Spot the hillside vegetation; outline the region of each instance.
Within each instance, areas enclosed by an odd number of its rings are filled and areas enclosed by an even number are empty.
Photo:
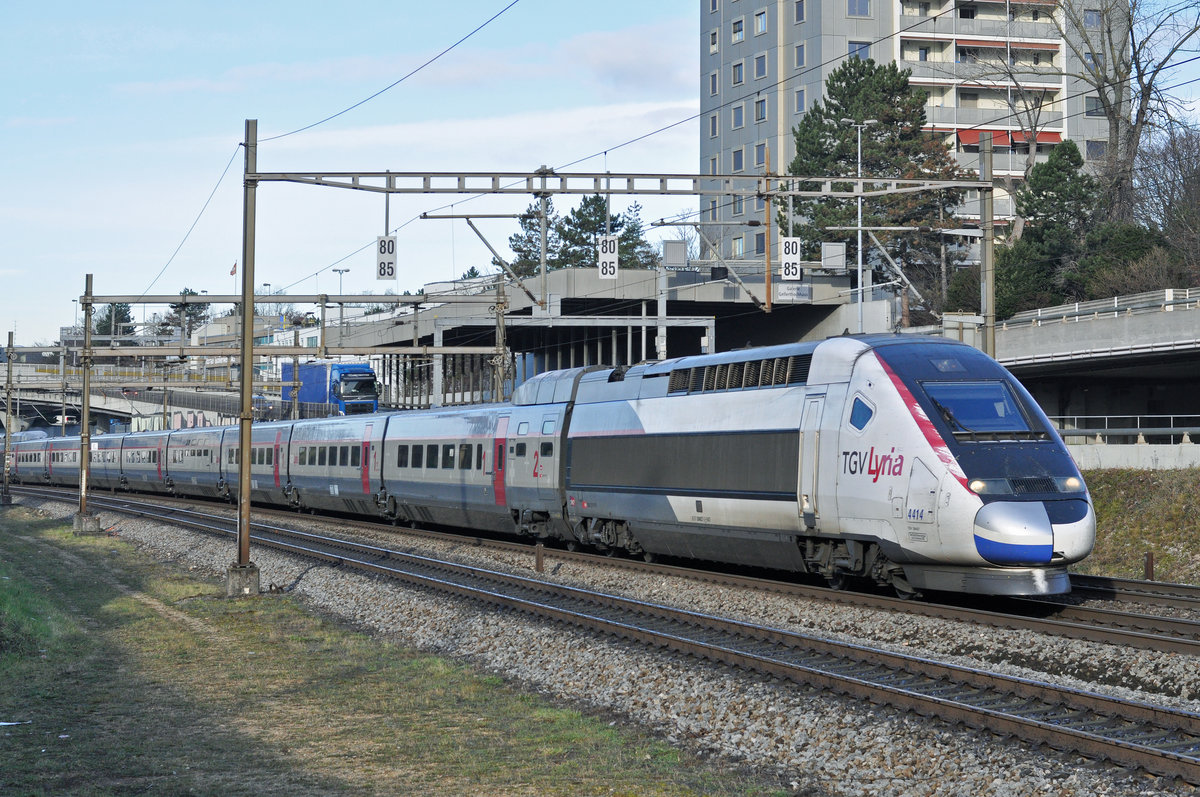
[[[1076,572],[1117,577],[1143,578],[1145,556],[1149,551],[1154,557],[1154,575],[1156,580],[1200,584],[1200,468],[1176,470],[1091,470],[1083,474],[1094,503],[1097,516],[1097,539],[1094,553],[1086,560],[1071,569]]]

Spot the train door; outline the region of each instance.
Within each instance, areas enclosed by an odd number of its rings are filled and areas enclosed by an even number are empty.
[[[798,477],[798,499],[800,516],[805,527],[815,530],[820,516],[818,493],[820,467],[821,433],[821,420],[825,395],[809,395],[805,398],[801,420]]]
[[[558,426],[558,414],[544,414],[536,441],[536,447],[532,452],[532,467],[539,499],[554,504],[557,496],[559,487],[558,466],[561,452],[556,451],[556,433]]]
[[[492,468],[490,472],[495,502],[496,506],[507,506],[506,489],[505,480],[507,435],[509,416],[503,416],[498,419],[492,443]]]

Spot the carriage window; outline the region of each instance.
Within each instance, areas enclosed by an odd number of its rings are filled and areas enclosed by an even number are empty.
[[[454,469],[454,458],[455,448],[453,444],[445,444],[442,448],[442,469]]]
[[[851,426],[859,431],[863,430],[874,414],[874,410],[859,397],[855,397],[852,406],[850,421]]]
[[[266,465],[274,465],[274,449],[269,447],[266,451]]]
[[[438,458],[438,446],[433,444],[426,445],[426,468],[437,468]]]
[[[297,465],[307,465],[307,447],[299,447],[299,452],[297,458]]]
[[[325,466],[327,461],[327,451],[326,447],[322,446],[318,448],[318,466]]]
[[[472,466],[472,458],[473,448],[471,444],[461,444],[459,448],[459,469],[469,470]]]
[[[409,449],[407,445],[399,445],[397,451],[397,467],[404,468],[408,466],[408,453]]]
[[[520,457],[524,457],[526,454],[526,443],[523,442],[516,444],[515,452],[515,456]]]
[[[553,434],[555,429],[555,420],[548,420],[543,422],[542,429],[542,435],[548,435]]]
[[[347,466],[349,463],[349,446],[341,446],[339,452],[339,466]]]
[[[540,448],[540,456],[544,458],[553,456],[553,452],[554,446],[552,442],[542,442]]]
[[[483,451],[483,444],[477,444],[476,449],[476,468],[482,471],[484,458]]]
[[[522,422],[518,425],[517,434],[522,435],[528,434],[529,426],[529,422]]]
[[[338,453],[337,446],[329,446],[328,461],[329,466],[336,466],[338,461]]]
[[[361,460],[361,449],[358,445],[350,448],[350,464],[352,467],[356,467],[360,466]]]
[[[423,467],[423,457],[424,447],[420,445],[414,445],[412,448],[412,468],[419,468]]]

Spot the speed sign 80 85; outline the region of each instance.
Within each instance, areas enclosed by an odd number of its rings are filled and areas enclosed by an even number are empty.
[[[396,275],[396,236],[379,236],[377,240],[377,280],[384,280],[394,279]]]

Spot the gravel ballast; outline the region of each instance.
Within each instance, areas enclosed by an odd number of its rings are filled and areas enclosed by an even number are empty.
[[[1147,795],[1196,793],[1190,786],[1058,752],[1032,748],[987,734],[718,665],[609,639],[387,581],[324,566],[258,547],[251,552],[264,584],[284,587],[319,611],[413,647],[461,658],[549,696],[621,715],[707,755],[770,771],[800,793],[814,795]],[[1139,650],[793,598],[749,590],[576,563],[556,563],[548,556],[550,580],[836,639],[888,647],[897,651],[1199,712],[1200,670],[1194,657]],[[231,543],[151,522],[101,513],[101,524],[158,558],[178,562],[206,575],[224,577],[231,560]],[[448,558],[482,567],[532,575],[532,555],[500,553],[464,544],[419,541],[381,529],[372,544]],[[74,514],[75,506],[20,497],[18,502],[65,519]]]

